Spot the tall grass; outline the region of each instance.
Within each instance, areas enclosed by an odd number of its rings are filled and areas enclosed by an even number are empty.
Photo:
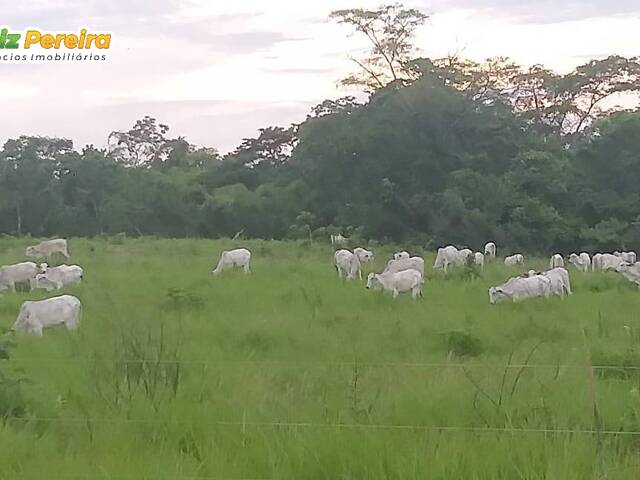
[[[71,259],[85,268],[84,284],[64,290],[82,299],[84,312],[78,333],[50,329],[41,339],[18,335],[8,360],[0,360],[0,369],[27,379],[19,384],[27,412],[0,423],[0,479],[83,478],[204,478],[389,479],[582,479],[587,478],[636,479],[640,470],[640,437],[605,434],[599,444],[596,434],[539,431],[544,430],[594,430],[593,399],[586,361],[611,366],[640,366],[640,293],[614,274],[571,274],[575,294],[566,300],[554,299],[490,306],[486,289],[520,271],[545,265],[543,259],[516,270],[495,263],[478,276],[461,273],[445,277],[429,270],[423,300],[397,299],[365,289],[363,283],[339,281],[333,269],[331,247],[271,241],[243,242],[255,255],[251,275],[233,271],[217,277],[209,275],[220,251],[237,245],[229,240],[71,239]],[[594,388],[603,431],[640,431],[640,372],[630,368],[595,369]],[[10,328],[23,300],[47,297],[44,292],[0,296],[0,328]],[[21,260],[27,240],[0,238],[0,264]],[[366,269],[381,270],[392,249],[378,247],[376,263]],[[435,427],[463,427],[459,430],[439,430]],[[431,428],[393,428],[389,426],[418,426]]]

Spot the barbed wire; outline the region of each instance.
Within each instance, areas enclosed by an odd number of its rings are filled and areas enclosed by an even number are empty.
[[[77,424],[130,424],[163,425],[192,425],[196,423],[200,425],[235,427],[242,427],[243,431],[248,427],[324,429],[350,429],[400,431],[424,431],[481,433],[577,434],[625,436],[640,436],[640,431],[587,429],[579,428],[529,428],[478,426],[439,426],[408,424],[380,424],[346,423],[296,422],[232,420],[223,420],[203,421],[195,419],[191,421],[182,420],[150,419],[73,417],[19,417],[10,419],[11,421]]]
[[[181,365],[224,367],[247,365],[245,366],[266,366],[270,365],[277,366],[302,368],[343,367],[382,368],[462,368],[485,369],[559,369],[563,368],[580,369],[591,368],[595,370],[640,370],[640,365],[599,365],[577,364],[520,364],[516,363],[506,364],[454,363],[404,362],[369,362],[363,361],[319,362],[311,362],[288,360],[169,360],[143,359],[112,359],[97,357],[80,357],[75,359],[49,358],[26,358],[12,357],[8,362],[19,363],[46,364],[83,364],[90,363],[137,364]]]

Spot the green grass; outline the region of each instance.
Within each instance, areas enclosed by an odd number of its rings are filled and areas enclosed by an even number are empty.
[[[41,339],[18,335],[9,360],[0,360],[0,370],[12,378],[21,377],[28,414],[0,422],[0,479],[85,478],[114,479],[210,478],[295,479],[637,479],[640,471],[640,436],[533,431],[540,429],[592,430],[596,428],[586,361],[590,355],[594,364],[640,366],[640,291],[615,274],[582,274],[572,271],[573,297],[491,306],[486,289],[527,268],[544,268],[545,259],[511,270],[495,263],[477,277],[459,272],[446,277],[428,271],[423,300],[397,299],[365,289],[361,282],[339,282],[333,269],[331,247],[270,241],[243,242],[254,254],[252,275],[232,271],[216,278],[209,275],[221,249],[232,247],[231,240],[71,239],[71,259],[85,268],[84,284],[65,290],[83,300],[83,319],[78,333],[49,329]],[[612,368],[595,372],[595,395],[604,431],[640,431],[640,371]],[[10,328],[24,299],[46,298],[47,293],[0,296],[0,328]],[[0,238],[0,264],[22,260],[27,239]],[[497,428],[505,431],[414,429],[386,428],[390,426]],[[380,270],[394,249],[377,247],[374,269]],[[503,368],[509,362],[515,366],[527,362],[537,368]]]

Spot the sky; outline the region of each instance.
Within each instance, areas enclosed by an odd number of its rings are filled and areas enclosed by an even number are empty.
[[[44,31],[74,33],[85,27],[94,32],[111,32],[112,38],[107,60],[99,63],[60,63],[28,64],[0,63],[0,107],[4,118],[0,128],[0,142],[24,134],[71,138],[78,149],[87,144],[104,147],[110,131],[130,129],[137,119],[147,114],[170,126],[170,136],[185,136],[192,144],[215,147],[224,153],[234,149],[243,138],[256,136],[258,128],[302,121],[311,108],[325,99],[356,93],[338,85],[338,80],[353,70],[349,55],[358,55],[367,45],[346,27],[327,20],[331,10],[357,7],[375,8],[381,1],[357,0],[243,0],[234,2],[211,0],[22,0],[3,10],[1,25],[17,31],[34,26]],[[436,58],[454,53],[477,60],[499,55],[507,56],[524,65],[540,63],[564,73],[580,64],[612,54],[640,56],[640,0],[405,0],[404,5],[420,9],[431,16],[414,40],[422,55]]]

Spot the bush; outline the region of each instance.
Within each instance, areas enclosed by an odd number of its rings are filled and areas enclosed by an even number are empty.
[[[479,356],[483,351],[483,347],[480,339],[468,333],[457,331],[453,331],[446,334],[446,340],[448,352],[457,356],[462,357],[466,356],[473,357]]]
[[[10,356],[10,350],[14,347],[13,343],[6,339],[0,339],[0,419],[3,423],[12,418],[19,418],[25,416],[28,409],[26,400],[22,390],[22,383],[26,380],[21,376],[11,371],[8,367]]]

